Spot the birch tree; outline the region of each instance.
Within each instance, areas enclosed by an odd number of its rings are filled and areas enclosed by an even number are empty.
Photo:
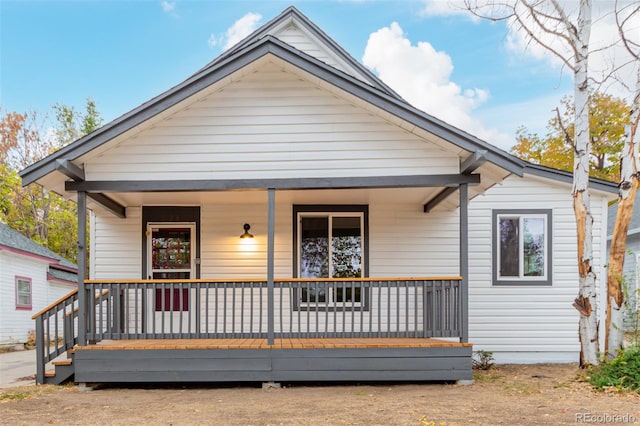
[[[559,0],[511,0],[499,1],[465,0],[465,8],[478,17],[495,21],[507,21],[528,38],[529,42],[540,46],[557,57],[572,74],[573,78],[574,118],[574,135],[572,145],[574,153],[572,198],[576,222],[578,275],[578,294],[573,304],[579,313],[580,362],[581,366],[598,364],[598,331],[596,275],[593,262],[593,218],[590,204],[589,181],[589,163],[591,148],[589,129],[589,96],[591,89],[588,68],[592,5],[592,0],[579,0],[577,16],[573,18]]]
[[[640,5],[634,4],[619,9],[616,1],[616,22],[621,42],[635,63],[636,79],[634,93],[629,115],[629,121],[625,128],[625,143],[621,158],[620,175],[617,215],[611,242],[607,276],[607,305],[606,328],[605,351],[608,358],[614,358],[623,347],[624,296],[623,281],[623,272],[627,234],[632,215],[634,202],[638,187],[638,164],[639,160],[638,149],[640,142],[640,136],[637,130],[640,117],[640,41],[631,39],[629,33],[633,31],[638,32],[637,24],[640,20]]]

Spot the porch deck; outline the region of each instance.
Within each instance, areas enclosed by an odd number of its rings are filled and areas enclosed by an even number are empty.
[[[308,349],[331,348],[422,348],[445,347],[471,347],[472,343],[462,343],[430,338],[318,338],[311,339],[297,338],[295,339],[275,339],[274,344],[270,345],[263,339],[179,339],[105,340],[92,345],[76,347],[76,351],[83,350],[178,350],[201,349]]]
[[[123,340],[103,341],[93,345],[76,347],[73,360],[76,382],[119,382],[256,382],[327,381],[455,381],[472,379],[471,358],[472,344],[428,338],[337,338],[315,339],[296,338],[292,339],[276,339],[273,345],[268,345],[264,339],[221,339]]]
[[[84,281],[83,292],[75,292],[34,316],[38,343],[38,383],[45,383],[44,364],[67,352],[74,361],[56,365],[56,376],[45,381],[58,384],[72,376],[76,382],[214,382],[271,381],[442,381],[471,380],[472,345],[465,342],[466,317],[461,309],[462,295],[460,277],[391,279],[283,279],[270,283],[264,280],[183,280]],[[360,294],[345,301],[335,294]],[[323,291],[326,296],[313,298],[305,296]],[[78,308],[85,304],[84,314]]]

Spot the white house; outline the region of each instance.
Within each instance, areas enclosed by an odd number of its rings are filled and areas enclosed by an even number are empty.
[[[79,292],[37,317],[36,323],[43,331],[54,318],[64,318],[74,335],[54,352],[58,355],[76,344],[72,362],[64,372],[81,382],[123,381],[470,380],[472,350],[493,350],[497,361],[578,361],[577,312],[570,306],[577,293],[577,261],[570,174],[526,163],[411,106],[292,6],[183,82],[21,172],[24,184],[35,182],[79,202],[79,241],[84,241],[84,223],[91,220],[90,280],[78,282]],[[595,264],[601,277],[606,243],[606,206],[616,186],[593,180],[591,201],[595,224]],[[83,246],[78,267],[84,271]],[[40,365],[52,358],[42,352]],[[37,380],[46,381],[42,368]]]
[[[50,304],[68,294],[77,287],[77,269],[75,265],[12,229],[5,224],[0,223],[0,345],[23,343],[27,342],[29,335],[35,328],[32,315],[36,313]]]

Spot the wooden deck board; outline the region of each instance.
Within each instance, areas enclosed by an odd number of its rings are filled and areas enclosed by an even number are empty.
[[[156,339],[134,340],[106,340],[93,345],[76,347],[76,350],[170,350],[193,349],[305,349],[332,348],[406,348],[429,347],[467,347],[473,345],[469,343],[462,343],[430,338],[346,338],[311,338],[309,339],[276,339],[273,345],[268,345],[265,339]]]

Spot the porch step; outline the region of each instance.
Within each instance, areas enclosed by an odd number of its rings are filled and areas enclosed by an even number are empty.
[[[73,358],[69,358],[61,360],[51,362],[56,369],[45,372],[45,383],[52,384],[60,384],[72,378],[74,374]]]

